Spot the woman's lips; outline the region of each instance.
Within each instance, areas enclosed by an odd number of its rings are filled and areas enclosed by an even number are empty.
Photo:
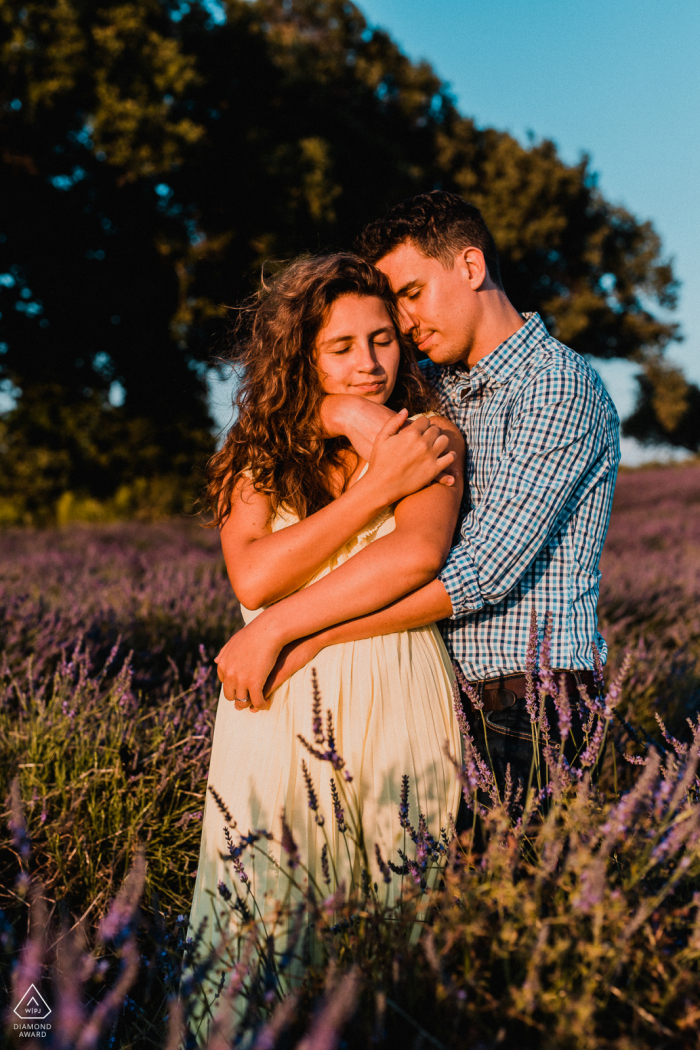
[[[355,385],[355,389],[365,392],[375,392],[385,386],[386,380],[382,380],[375,382]]]

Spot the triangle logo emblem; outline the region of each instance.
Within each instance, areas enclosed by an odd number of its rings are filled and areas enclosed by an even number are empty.
[[[31,984],[14,1009],[14,1013],[20,1018],[24,1020],[42,1020],[48,1017],[51,1012],[50,1008],[34,984]]]

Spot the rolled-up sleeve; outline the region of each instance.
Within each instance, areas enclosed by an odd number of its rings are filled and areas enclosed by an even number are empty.
[[[453,547],[439,577],[452,602],[452,618],[460,617],[502,600],[520,580],[549,539],[588,491],[617,464],[612,453],[607,407],[591,379],[578,370],[550,369],[538,373],[513,403],[507,437],[481,501],[464,517],[459,544]]]

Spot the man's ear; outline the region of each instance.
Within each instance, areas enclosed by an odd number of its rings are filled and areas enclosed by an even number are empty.
[[[480,249],[471,246],[464,249],[457,258],[457,265],[461,266],[464,276],[474,291],[479,290],[485,284],[489,284],[489,276],[483,253]]]

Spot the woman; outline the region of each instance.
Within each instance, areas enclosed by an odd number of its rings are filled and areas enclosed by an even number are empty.
[[[447,553],[456,523],[461,496],[462,439],[453,425],[437,416],[436,465],[422,490],[395,502],[382,477],[389,438],[410,415],[429,414],[432,402],[408,343],[399,328],[394,298],[384,274],[352,255],[296,260],[264,290],[254,306],[242,356],[244,378],[237,396],[238,418],[210,466],[209,499],[219,526],[228,573],[247,625],[266,607],[292,610],[296,590],[342,582],[344,564],[374,543],[393,543],[423,583],[436,574]],[[459,755],[459,735],[452,704],[453,670],[435,625],[326,647],[292,674],[293,661],[269,679],[271,691],[263,705],[237,693],[232,703],[221,694],[216,719],[200,858],[190,924],[196,931],[204,918],[210,931],[228,923],[220,901],[234,890],[229,846],[262,827],[278,834],[283,813],[288,857],[276,841],[262,841],[238,859],[262,916],[289,891],[288,862],[296,847],[309,872],[300,879],[325,892],[327,883],[358,887],[363,868],[376,865],[376,850],[395,861],[407,835],[398,818],[404,773],[410,777],[409,823],[417,828],[422,813],[434,837],[457,810],[460,789],[444,747]],[[367,465],[343,438],[326,439],[321,422],[322,403],[328,394],[354,395],[401,410]],[[322,762],[308,754],[298,735],[313,745],[319,729],[312,710],[315,671],[323,712],[331,711],[337,753],[345,762]],[[353,842],[338,819],[338,791],[348,824],[361,813],[365,843]],[[455,482],[451,486],[427,483],[454,457]],[[389,901],[398,891],[400,878],[387,887]],[[246,628],[235,637],[245,642]]]

